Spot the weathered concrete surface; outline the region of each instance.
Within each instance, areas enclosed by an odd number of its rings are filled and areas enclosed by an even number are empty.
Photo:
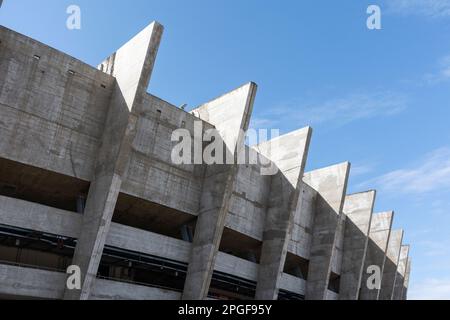
[[[0,196],[0,224],[67,237],[77,238],[81,230],[82,216],[75,213],[21,200]],[[188,264],[192,244],[181,240],[111,222],[110,230],[106,239],[106,245],[121,249],[152,255]],[[214,270],[257,282],[258,276],[258,264],[222,252],[218,252]],[[304,294],[304,280],[288,275],[283,273],[280,288],[295,293]]]
[[[318,192],[314,206],[315,214],[309,268],[306,290],[306,300],[321,300],[326,299],[333,258],[335,251],[338,224],[344,203],[350,167],[350,163],[344,163],[334,166],[306,173],[303,182]]]
[[[239,165],[236,179],[235,188],[230,203],[230,207],[226,222],[226,227],[236,231],[259,241],[262,241],[264,229],[266,212],[270,194],[270,187],[272,176],[266,175],[261,175],[262,164],[250,164],[248,165]],[[252,148],[246,147],[247,153],[255,157],[259,154]]]
[[[238,165],[238,150],[244,146],[244,132],[248,129],[257,87],[255,83],[250,83],[206,104],[193,111],[202,119],[214,125],[221,136],[226,146],[226,156],[231,158],[235,164],[209,165],[205,173],[198,217],[183,294],[183,300],[198,300],[205,299],[208,294],[212,274],[226,219],[229,209],[230,200],[234,189]]]
[[[408,291],[410,278],[411,268],[411,258],[408,258],[407,263],[405,276],[403,288],[402,293],[402,300],[407,300],[408,298]]]
[[[270,198],[266,215],[258,280],[255,298],[261,300],[277,300],[279,288],[287,253],[295,213],[301,199],[300,194],[302,186],[302,179],[312,132],[311,128],[305,128],[263,143],[255,147],[261,154],[272,161],[280,170],[278,174],[272,177]]]
[[[402,293],[405,280],[405,277],[407,265],[409,254],[409,245],[402,245],[400,253],[400,256],[396,275],[395,280],[394,292],[393,293],[392,300],[402,300]]]
[[[367,285],[367,281],[370,275],[367,272],[369,266],[379,266],[382,276],[386,258],[386,253],[389,241],[394,214],[394,212],[389,212],[379,213],[373,215],[370,229],[368,246],[366,256],[364,263],[363,276],[361,281],[360,300],[378,300],[380,289],[369,289]]]
[[[0,99],[0,157],[89,181],[93,176],[96,156],[102,136],[109,102],[114,86],[114,78],[74,58],[4,27],[0,26]]]
[[[139,285],[107,280],[101,279],[97,279],[92,294],[92,300],[179,300],[181,297],[181,293],[175,291],[152,287],[143,286]]]
[[[339,298],[342,300],[358,300],[365,258],[367,250],[369,234],[376,194],[376,191],[367,191],[369,192],[358,193],[346,196],[343,212],[347,217],[345,227],[340,285],[340,294]]]
[[[327,290],[326,295],[325,301],[326,300],[330,300],[334,301],[339,300],[340,295],[339,294],[334,292],[330,290]]]
[[[34,298],[51,299],[53,300],[62,298],[64,291],[66,278],[66,274],[62,273],[14,266],[0,264],[0,294],[5,295],[17,296],[27,298]]]
[[[34,269],[0,264],[0,294],[9,296],[27,298],[34,298],[58,300],[63,298],[66,278],[66,274],[58,272]],[[181,293],[169,290],[107,280],[97,279],[93,288],[91,299],[96,300],[180,300]]]
[[[305,280],[295,276],[293,276],[289,274],[284,273],[281,275],[279,289],[281,289],[294,293],[301,295],[305,295],[306,286],[306,282]]]
[[[347,218],[345,214],[341,213],[338,220],[338,224],[336,229],[335,248],[333,252],[332,260],[331,265],[331,272],[335,274],[335,275],[339,275],[341,274],[341,270],[343,257],[344,235],[345,231],[345,227]]]
[[[401,250],[401,247],[404,233],[403,230],[395,230],[391,232],[389,240],[388,248],[386,254],[386,259],[385,264],[383,270],[382,283],[379,298],[379,300],[392,300],[394,290],[395,280],[397,272]]]
[[[129,156],[131,152],[131,145],[136,133],[137,112],[145,97],[160,41],[163,29],[158,23],[154,22],[142,31],[121,48],[107,60],[106,72],[116,77],[116,84],[110,104],[101,146],[97,157],[94,178],[91,184],[86,203],[82,226],[82,231],[78,240],[72,264],[78,265],[82,273],[82,290],[65,290],[65,299],[88,299],[95,280],[118,195],[120,191],[123,177],[129,163]]]
[[[193,115],[155,96],[146,94],[137,119],[136,134],[132,144],[129,167],[123,180],[121,192],[175,209],[193,216],[197,216],[200,202],[205,166],[190,164],[174,164],[171,159],[173,147],[178,143],[171,140],[174,130],[181,128],[188,131],[193,138],[196,130],[195,123],[200,122],[203,128],[202,136],[206,130],[213,129],[212,125],[202,121]]]
[[[310,259],[311,246],[312,242],[315,212],[315,205],[318,192],[303,182],[301,201],[296,210],[291,238],[288,251],[293,254],[308,260]]]
[[[26,201],[0,196],[0,224],[8,225],[21,228],[54,234],[67,236],[68,237],[77,238],[81,229],[81,216],[75,213],[57,209]]]

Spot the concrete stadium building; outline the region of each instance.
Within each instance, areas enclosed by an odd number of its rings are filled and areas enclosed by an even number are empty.
[[[304,172],[312,129],[304,128],[252,147],[244,146],[244,132],[248,129],[257,87],[251,82],[188,112],[146,92],[164,28],[155,21],[95,68],[39,42],[1,26],[0,31],[0,299],[159,299],[358,300],[406,300],[411,264],[408,245],[403,245],[403,230],[392,230],[394,212],[373,213],[376,191],[346,194],[351,163],[343,163],[310,172]],[[217,129],[228,153],[235,161],[240,148],[263,157],[279,170],[273,175],[261,175],[262,164],[174,164],[170,157],[175,143],[171,138],[173,131],[182,127],[195,136],[195,123],[201,121],[203,131]],[[81,271],[81,288],[72,290],[67,287],[67,268],[75,264]],[[367,270],[376,265],[381,273],[381,287],[372,289],[367,286],[371,276]]]

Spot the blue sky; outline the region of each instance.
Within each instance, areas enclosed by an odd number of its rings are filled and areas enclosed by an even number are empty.
[[[149,91],[177,105],[187,104],[192,108],[249,81],[255,81],[259,86],[252,122],[254,127],[279,128],[283,133],[308,125],[314,128],[307,169],[314,169],[348,160],[353,164],[349,192],[378,189],[376,211],[396,210],[395,227],[406,229],[406,241],[412,245],[413,271],[411,277],[410,298],[435,298],[450,299],[450,128],[450,0],[311,0],[307,1],[205,0],[178,1],[48,0],[4,0],[0,12],[0,23],[87,62],[96,65],[154,19],[166,26]],[[66,9],[71,3],[81,7],[82,29],[69,31],[65,26],[67,16]],[[382,30],[368,30],[366,26],[368,4],[378,4],[382,11]]]

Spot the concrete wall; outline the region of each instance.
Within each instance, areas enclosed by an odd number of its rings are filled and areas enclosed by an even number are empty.
[[[387,247],[389,242],[393,220],[394,212],[384,212],[384,213],[373,214],[369,235],[369,239],[365,261],[364,262],[363,275],[361,283],[360,296],[360,300],[378,300],[380,291],[379,289],[369,289],[367,285],[367,280],[371,274],[367,274],[368,267],[373,266],[378,266],[381,272],[382,277],[385,263]]]
[[[271,190],[265,219],[264,230],[259,272],[259,277],[256,292],[256,299],[267,300],[277,299],[281,276],[283,272],[295,214],[301,200],[302,179],[306,162],[312,132],[311,128],[305,128],[265,142],[255,147],[264,156],[272,161],[279,170],[277,175],[272,176],[271,185]]]
[[[262,242],[267,207],[270,190],[271,176],[267,176],[261,175],[261,165],[257,164],[251,164],[249,165],[239,165],[236,180],[235,189],[234,189],[226,222],[226,227],[239,232]],[[247,153],[257,153],[252,149],[247,147]]]
[[[194,120],[202,123],[203,130],[201,134],[205,131],[213,128],[213,126],[157,97],[147,94],[144,99],[138,118],[136,128],[137,132],[132,145],[129,168],[125,175],[121,191],[125,193],[176,209],[194,216],[198,215],[204,172],[204,166],[187,164],[175,165],[171,160],[171,154],[173,147],[179,142],[171,142],[172,131],[177,128],[183,128],[189,131],[194,138]]]
[[[238,170],[238,151],[244,147],[244,137],[249,125],[257,87],[254,83],[250,83],[203,105],[192,112],[204,120],[209,122],[215,126],[222,140],[226,146],[224,156],[233,162],[224,161],[220,164],[215,163],[206,168],[202,186],[202,193],[200,199],[200,206],[187,274],[183,295],[183,299],[204,299],[208,296],[209,287],[217,253],[219,248],[223,231],[230,206],[231,198],[235,187]]]
[[[305,174],[304,181],[307,185],[317,191],[317,195],[315,203],[315,214],[309,268],[306,290],[306,299],[311,300],[321,300],[326,299],[326,294],[328,287],[331,272],[333,257],[336,253],[337,234],[339,221],[343,208],[350,166],[349,162],[337,165],[307,173]]]
[[[385,264],[383,269],[382,282],[379,298],[381,300],[392,300],[393,294],[394,292],[395,280],[397,272],[401,250],[402,241],[404,233],[403,230],[395,230],[392,231],[389,239],[388,248],[386,252],[386,259]]]
[[[306,184],[303,184],[302,193],[301,192],[302,199],[297,208],[294,219],[293,229],[291,235],[291,240],[289,244],[288,251],[307,260],[310,260],[310,255],[314,225],[315,211],[315,205],[318,192]]]
[[[340,285],[340,300],[358,300],[365,258],[367,250],[369,233],[372,219],[372,214],[375,201],[375,191],[370,191],[346,196],[343,212],[347,216],[345,227]]]
[[[406,268],[406,270],[404,282],[402,293],[402,300],[407,300],[408,298],[408,290],[410,278],[411,268],[411,258],[408,258]]]
[[[402,245],[400,253],[399,261],[397,271],[395,278],[395,282],[394,291],[392,296],[392,300],[402,300],[402,293],[404,285],[407,265],[409,254],[409,245]]]
[[[95,159],[106,119],[108,105],[114,86],[114,78],[78,60],[36,41],[0,26],[0,95],[0,157],[5,158],[87,180],[92,178]]]
[[[82,215],[12,198],[0,196],[0,223],[16,227],[69,237],[77,237],[81,227]],[[188,242],[112,222],[106,241],[106,245],[122,249],[160,257],[188,264],[191,246]],[[256,282],[258,277],[258,264],[221,252],[219,252],[215,263],[214,270]],[[295,293],[304,294],[304,280],[288,275],[283,273],[280,288]]]
[[[34,298],[58,300],[63,299],[66,279],[66,274],[57,272],[0,264],[0,294],[13,297],[26,298]],[[93,289],[92,300],[176,300],[180,299],[181,293],[169,290],[107,280],[97,279]]]

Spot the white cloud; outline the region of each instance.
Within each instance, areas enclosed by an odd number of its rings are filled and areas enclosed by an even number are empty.
[[[424,77],[425,83],[431,85],[435,84],[450,80],[450,55],[443,57],[438,63],[439,68],[437,72],[431,73],[426,74]]]
[[[390,92],[373,92],[369,93],[356,93],[343,97],[320,102],[307,103],[303,102],[292,102],[283,104],[266,112],[263,119],[272,125],[279,125],[293,121],[299,125],[316,125],[326,123],[333,126],[341,126],[354,121],[372,118],[382,116],[391,116],[399,113],[406,109],[407,105],[407,99],[402,95]],[[276,121],[270,119],[278,119]]]
[[[416,284],[411,284],[410,288],[408,291],[408,300],[450,300],[450,279],[445,278],[443,279],[434,278],[430,278]]]
[[[417,15],[426,16],[434,18],[443,17],[450,17],[450,0],[386,0],[386,6],[390,12],[398,14],[407,15]]]
[[[353,165],[352,163],[351,172],[351,177],[355,177],[365,175],[373,171],[374,168],[373,165],[369,164],[359,165]]]
[[[448,256],[450,252],[450,248],[448,245],[448,241],[440,241],[424,240],[420,240],[417,242],[417,246],[423,251],[425,256],[430,257],[444,257]]]
[[[257,129],[262,128],[260,129],[268,128],[272,127],[275,123],[273,120],[265,118],[259,118],[257,117],[252,119],[249,127],[255,129]]]
[[[420,194],[435,191],[445,191],[450,190],[450,147],[445,147],[436,150],[428,154],[421,162],[414,166],[404,169],[396,170],[383,175],[369,182],[379,185],[383,190],[397,193]]]

